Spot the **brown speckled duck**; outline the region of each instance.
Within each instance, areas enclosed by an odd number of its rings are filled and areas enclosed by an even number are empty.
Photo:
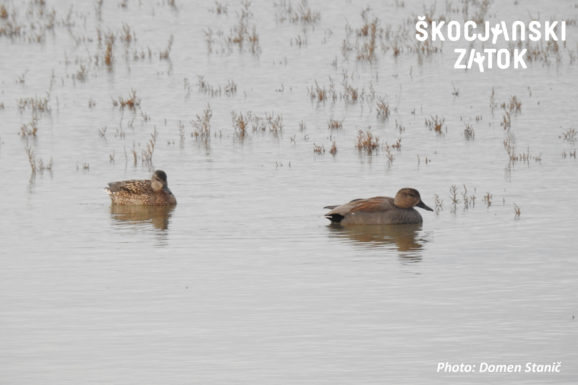
[[[176,205],[176,199],[168,187],[167,182],[167,176],[165,172],[157,169],[150,180],[133,180],[114,182],[109,183],[106,190],[111,198],[113,204],[126,205],[157,206],[169,206]]]
[[[356,199],[342,205],[336,206],[326,206],[325,209],[332,209],[325,215],[333,224],[350,225],[378,225],[401,224],[416,224],[422,222],[422,218],[419,212],[413,208],[418,207],[430,211],[434,211],[422,202],[419,192],[415,189],[411,188],[403,188],[397,192],[395,198],[387,197],[376,197],[365,199]]]

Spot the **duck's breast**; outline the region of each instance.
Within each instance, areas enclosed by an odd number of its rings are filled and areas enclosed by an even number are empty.
[[[176,198],[168,188],[166,189],[154,194],[153,201],[152,205],[153,204],[159,206],[165,206],[176,205]]]

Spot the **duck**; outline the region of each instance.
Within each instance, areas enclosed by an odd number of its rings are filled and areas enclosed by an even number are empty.
[[[337,224],[345,226],[352,225],[379,225],[418,224],[422,223],[423,219],[419,212],[413,208],[418,207],[428,211],[434,211],[422,201],[419,192],[413,188],[402,188],[397,193],[394,198],[381,196],[374,197],[366,199],[355,199],[347,203],[340,205],[326,206],[323,208],[332,210],[324,215],[331,221],[331,224]]]
[[[176,199],[168,187],[167,180],[167,174],[161,170],[155,170],[150,180],[132,180],[113,182],[109,183],[105,189],[109,195],[113,204],[122,205],[157,206],[173,206],[177,204]]]

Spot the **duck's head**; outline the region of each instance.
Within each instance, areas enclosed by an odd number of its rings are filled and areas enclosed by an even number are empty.
[[[407,209],[415,207],[419,207],[429,211],[434,211],[422,202],[419,192],[415,189],[411,188],[401,188],[397,193],[394,199],[394,205],[398,207]]]
[[[157,192],[161,190],[166,187],[167,187],[167,176],[165,172],[161,170],[156,170],[153,175],[151,179],[151,186],[153,190],[153,191]]]

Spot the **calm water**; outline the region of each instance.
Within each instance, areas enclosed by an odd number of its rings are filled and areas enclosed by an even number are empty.
[[[578,177],[574,143],[562,135],[577,126],[578,75],[576,64],[576,3],[561,1],[491,4],[487,17],[491,20],[527,20],[529,14],[548,20],[573,19],[559,62],[533,62],[526,71],[465,72],[452,69],[454,43],[421,60],[405,46],[398,58],[380,45],[372,64],[342,52],[344,38],[353,45],[367,4],[381,28],[414,27],[402,21],[424,13],[422,2],[399,2],[310,2],[321,18],[314,23],[284,21],[282,7],[254,0],[247,23],[259,35],[259,55],[251,54],[250,45],[227,47],[226,39],[239,20],[241,5],[230,2],[225,13],[217,14],[214,3],[123,2],[85,4],[4,2],[8,19],[22,25],[18,36],[0,35],[0,172],[2,179],[0,258],[0,384],[361,384],[574,383],[578,377],[576,224]],[[339,229],[328,226],[322,207],[360,197],[391,195],[405,185],[419,189],[425,203],[433,207],[441,200],[437,213],[423,212],[423,226]],[[149,178],[153,168],[165,169],[179,205],[173,210],[113,209],[102,188],[112,180]],[[561,374],[436,374],[437,363],[547,364],[562,361]],[[230,112],[282,117],[282,132],[254,132],[251,125],[244,140],[236,136]],[[312,102],[308,89],[316,84],[329,90],[331,77],[337,94],[344,93],[343,76],[361,95],[357,101]],[[212,110],[210,142],[193,137],[192,122],[210,104]],[[378,152],[368,155],[355,149],[358,131],[369,129],[380,140]],[[514,96],[522,103],[520,113],[512,112],[509,131],[500,126],[505,112],[499,105]],[[31,173],[26,147],[46,164],[52,159],[52,169]],[[503,140],[516,144],[516,153],[530,153],[530,161],[509,162]],[[141,103],[135,110],[112,105],[120,97],[127,98],[133,89]],[[442,136],[428,129],[423,121],[435,115],[446,119]],[[49,112],[33,111],[21,100],[46,97]],[[375,117],[378,97],[388,103],[392,114],[384,122]],[[141,159],[155,127],[157,134],[151,165]],[[115,34],[112,65],[105,65],[106,35]],[[36,135],[20,135],[22,124],[36,124]],[[476,131],[473,141],[463,137],[466,122]],[[170,60],[159,58],[173,35]],[[198,76],[221,95],[198,88]],[[439,4],[435,14],[460,19]],[[228,80],[238,86],[233,96],[224,95]],[[342,121],[342,129],[329,130],[329,119]],[[453,206],[449,190],[456,185],[458,202]],[[123,41],[123,24],[131,33],[130,41]],[[313,145],[324,146],[325,154],[315,154]],[[338,149],[334,157],[328,152],[334,140]],[[401,149],[387,149],[401,137]],[[205,39],[209,34],[213,40],[210,54]],[[464,184],[470,205],[464,204]],[[490,192],[491,206],[483,199]]]

